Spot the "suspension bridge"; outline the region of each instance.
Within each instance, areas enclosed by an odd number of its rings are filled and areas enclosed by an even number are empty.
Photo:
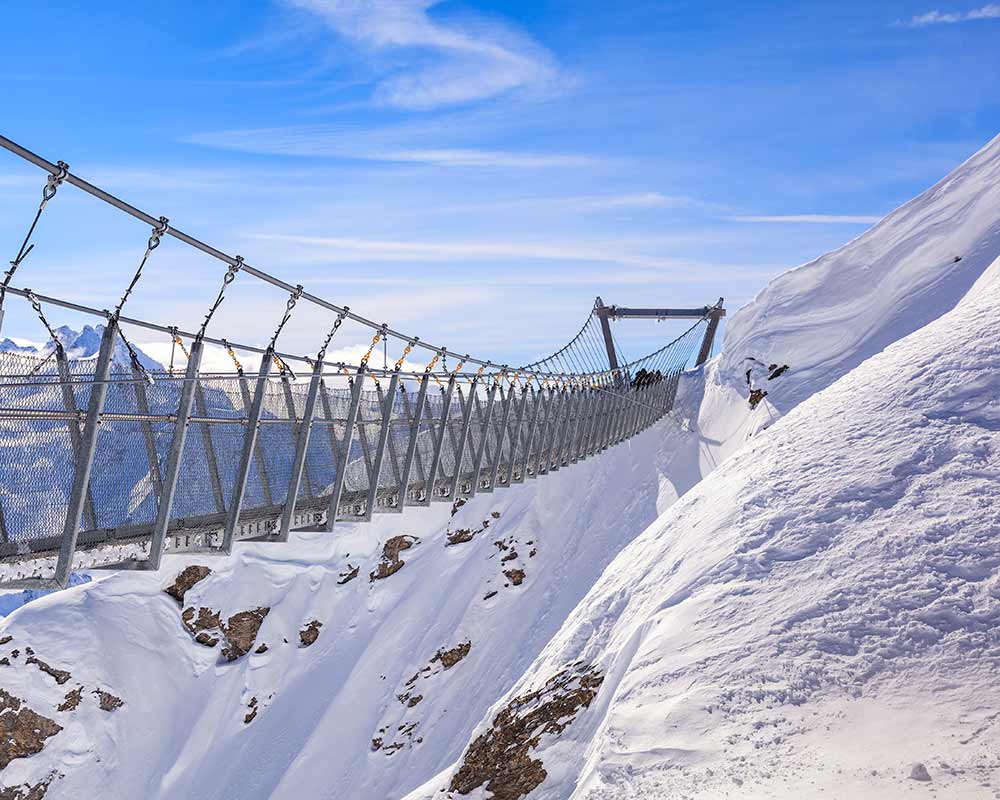
[[[286,542],[292,529],[333,530],[336,522],[369,522],[373,515],[473,497],[555,472],[637,435],[672,411],[682,371],[709,358],[724,303],[691,309],[623,308],[597,300],[576,336],[550,356],[518,367],[441,347],[371,320],[212,247],[73,174],[65,162],[52,163],[1,135],[0,146],[46,172],[38,207],[0,285],[0,331],[6,303],[27,302],[50,337],[41,354],[0,353],[0,587],[66,587],[73,568],[158,569],[164,552],[228,554],[239,540]],[[46,210],[68,184],[150,226],[147,248],[112,312],[37,293],[19,284]],[[125,315],[125,308],[162,240],[169,236],[221,262],[221,284],[196,331]],[[262,347],[215,336],[209,327],[231,284],[240,277],[265,282],[289,294],[268,344]],[[681,335],[641,358],[625,361],[611,334],[611,321],[625,319],[689,319],[693,324]],[[297,306],[308,302],[331,315],[316,352],[306,355],[279,350],[279,338]],[[72,358],[49,319],[62,310],[99,318],[100,345],[95,358]],[[173,351],[167,369],[149,369],[129,339],[139,329],[168,337]],[[363,357],[355,364],[328,360],[328,350],[347,325],[366,329],[372,338]],[[234,362],[231,372],[202,369],[206,344],[223,347]],[[396,363],[372,364],[372,354],[391,345]],[[259,369],[248,375],[237,354],[259,356]]]

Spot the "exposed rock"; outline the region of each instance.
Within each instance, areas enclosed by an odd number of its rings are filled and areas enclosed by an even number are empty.
[[[382,738],[373,738],[371,742],[371,750],[376,751],[380,749],[383,742]]]
[[[58,685],[63,685],[73,676],[67,671],[55,668],[35,657],[33,652],[30,648],[26,648],[26,653],[28,656],[26,660],[26,664],[33,664],[37,666],[39,670],[49,675],[55,680]]]
[[[500,559],[500,563],[505,563],[518,558],[518,554],[516,550],[511,550],[509,553]]]
[[[492,590],[484,595],[483,598],[484,601],[489,599],[498,594],[497,590]]]
[[[250,709],[244,718],[244,723],[249,724],[257,715],[259,708],[257,699],[254,695],[248,703],[248,708]]]
[[[244,655],[252,649],[257,634],[270,609],[266,607],[259,607],[252,610],[240,612],[230,617],[228,621],[221,627],[228,644],[222,649],[222,655],[229,661],[233,661]]]
[[[580,709],[589,707],[603,680],[603,675],[594,667],[583,667],[580,661],[548,680],[542,688],[515,698],[496,715],[490,728],[473,742],[465,753],[460,767],[451,780],[448,790],[465,795],[484,785],[494,800],[516,800],[528,794],[543,782],[547,774],[540,760],[531,758],[531,751],[537,747],[543,734],[558,735],[574,720]]]
[[[451,515],[452,517],[456,514],[458,510],[466,504],[466,499],[460,498],[454,502],[451,511]]]
[[[446,670],[451,668],[465,658],[471,650],[471,641],[458,645],[448,650],[440,649],[431,660],[432,663],[439,661]]]
[[[5,769],[12,760],[32,755],[42,750],[46,739],[59,733],[62,729],[56,722],[41,715],[24,705],[22,700],[0,689],[0,770]]]
[[[463,528],[447,534],[446,546],[455,545],[468,542],[474,538],[474,534],[472,530],[468,528]]]
[[[262,654],[268,651],[268,646],[266,643],[262,643],[254,652],[257,654]]]
[[[514,586],[518,586],[522,584],[526,574],[522,569],[512,569],[502,572],[510,581]]]
[[[192,565],[187,567],[177,575],[173,584],[164,589],[164,592],[174,598],[179,604],[183,605],[183,599],[186,592],[196,584],[213,572],[208,566]]]
[[[400,535],[391,538],[384,543],[382,558],[376,570],[370,573],[370,581],[380,580],[388,577],[399,571],[405,563],[399,557],[399,552],[412,548],[419,540],[414,536]]]
[[[422,701],[424,695],[415,695],[417,696],[410,697],[406,703],[408,708],[413,708]]]
[[[100,689],[94,689],[92,693],[98,697],[101,710],[108,712],[112,712],[124,705],[124,702],[118,697],[110,693]]]
[[[358,576],[359,572],[359,567],[352,567],[348,562],[348,570],[340,574],[337,583],[339,585],[344,585]]]
[[[79,686],[75,689],[70,691],[65,695],[64,700],[57,708],[58,711],[63,712],[76,710],[82,700],[82,696],[83,686]]]
[[[0,646],[10,643],[14,639],[10,634],[0,638]]]
[[[754,389],[749,393],[748,401],[751,409],[755,409],[763,400],[768,394],[769,392],[758,389]]]
[[[210,631],[218,632],[221,624],[219,612],[206,607],[200,607],[197,611],[197,615],[194,607],[188,607],[182,611],[182,623],[198,643],[208,647],[213,647],[219,642],[219,637],[211,635]]]
[[[491,517],[494,519],[498,519],[501,517],[501,513],[498,511],[495,511],[491,512]]]
[[[52,781],[56,776],[53,774],[47,778],[40,782],[34,785],[26,783],[16,786],[0,789],[0,800],[43,800]]]
[[[923,763],[917,762],[911,766],[910,772],[908,777],[913,780],[924,782],[928,782],[931,781],[931,777],[926,767]]]
[[[789,365],[786,364],[779,367],[776,363],[769,366],[769,371],[768,380],[773,380],[781,376],[789,369]]]
[[[317,620],[311,620],[299,633],[300,639],[302,647],[310,647],[319,637],[321,628],[323,623]]]

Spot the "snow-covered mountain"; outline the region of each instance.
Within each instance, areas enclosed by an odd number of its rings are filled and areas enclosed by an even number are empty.
[[[86,325],[78,332],[64,325],[53,329],[70,360],[78,360],[93,359],[97,357],[105,327],[101,325],[94,326]],[[42,344],[24,342],[20,344],[8,338],[4,338],[0,343],[0,353],[8,352],[35,357],[48,357],[54,349],[54,345],[50,340]],[[131,363],[127,349],[120,338],[115,347],[114,360],[115,365],[128,367]],[[150,357],[139,348],[133,344],[141,364],[149,371],[163,371],[163,365]]]
[[[845,247],[775,281],[730,321],[721,357],[684,379],[678,416],[603,454],[535,481],[451,507],[442,505],[324,534],[297,534],[288,545],[244,544],[230,558],[168,557],[158,574],[118,573],[33,602],[10,615],[0,629],[0,719],[21,721],[20,756],[0,759],[2,786],[47,787],[47,800],[92,795],[113,798],[415,798],[697,797],[894,797],[929,786],[950,797],[980,797],[998,756],[1000,550],[995,504],[999,437],[1000,264],[987,273],[1000,245],[1000,146],[999,138],[942,182]]]

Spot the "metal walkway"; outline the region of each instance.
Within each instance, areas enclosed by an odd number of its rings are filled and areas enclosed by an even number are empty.
[[[237,540],[286,542],[291,529],[332,529],[337,521],[369,521],[374,513],[401,513],[405,507],[452,502],[542,476],[594,456],[645,429],[672,411],[679,379],[697,350],[696,364],[707,359],[723,308],[721,303],[699,309],[622,309],[597,302],[577,336],[550,357],[518,368],[438,347],[367,319],[211,247],[71,174],[64,163],[53,164],[0,136],[1,146],[49,172],[34,219],[0,286],[0,326],[11,296],[28,301],[51,337],[42,356],[0,353],[0,586],[62,587],[74,568],[158,569],[164,552],[229,553]],[[113,313],[12,285],[29,254],[44,210],[66,182],[152,226],[145,253]],[[197,332],[124,316],[123,309],[163,237],[170,235],[226,264],[221,286]],[[208,327],[230,284],[242,273],[285,289],[290,294],[268,345],[261,347],[209,336]],[[610,334],[609,319],[680,316],[695,320],[687,332],[652,353],[624,364]],[[314,356],[280,352],[276,342],[298,303],[318,304],[334,316]],[[101,318],[98,357],[72,360],[48,318],[60,308]],[[175,348],[168,371],[149,371],[125,335],[136,327],[168,335]],[[371,344],[358,364],[333,363],[325,357],[332,340],[346,324],[369,328]],[[225,346],[234,362],[232,373],[209,372],[200,368],[206,343]],[[396,364],[379,368],[369,362],[376,349],[392,345]],[[259,372],[245,374],[236,352],[261,354]],[[427,365],[411,366],[420,350],[427,351]]]

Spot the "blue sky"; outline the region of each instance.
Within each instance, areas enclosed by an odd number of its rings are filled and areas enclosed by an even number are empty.
[[[546,352],[574,333],[597,295],[617,304],[702,305],[724,295],[731,310],[748,301],[770,277],[848,241],[886,213],[936,181],[1000,131],[1000,4],[939,1],[806,3],[470,2],[298,0],[80,4],[58,1],[5,6],[2,132],[48,158],[68,160],[74,171],[187,231],[314,292],[435,342],[516,363]],[[131,276],[149,233],[143,227],[67,187],[47,211],[33,252],[13,283],[110,308]],[[156,253],[128,308],[133,315],[195,327],[222,279],[222,265],[170,241]],[[237,340],[265,343],[283,308],[285,296],[242,275],[212,328]],[[0,238],[13,256],[43,181],[33,169],[0,153]],[[328,314],[306,309],[294,318],[281,342],[286,349],[313,353],[331,321]],[[633,322],[615,331],[628,355],[637,354],[671,329]],[[40,327],[17,299],[10,299],[3,334],[40,340]],[[348,330],[340,343],[353,353],[363,336]],[[54,321],[78,325],[82,320],[53,312]]]

